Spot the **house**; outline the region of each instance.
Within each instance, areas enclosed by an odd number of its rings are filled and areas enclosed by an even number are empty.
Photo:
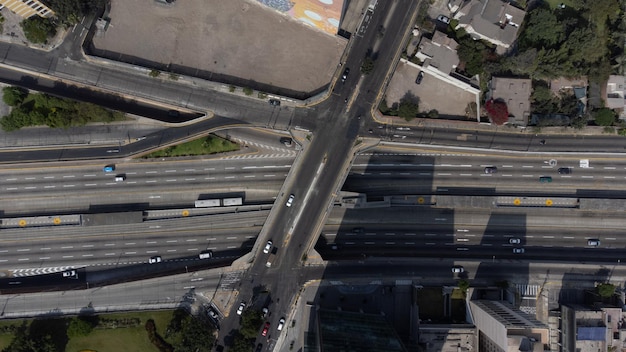
[[[528,124],[530,112],[531,79],[508,78],[502,77],[492,77],[489,86],[488,99],[499,100],[504,101],[507,105],[509,113],[509,123],[514,125],[525,126]]]
[[[459,44],[453,39],[448,37],[443,33],[439,31],[435,31],[432,39],[430,39],[423,37],[419,44],[417,52],[415,56],[424,62],[423,67],[426,68],[430,66],[442,72],[447,75],[454,71],[459,63],[459,59],[456,50]]]
[[[587,93],[588,81],[587,77],[584,76],[576,79],[570,79],[563,77],[558,78],[550,81],[550,89],[552,93],[556,96],[560,96],[561,92],[570,92],[577,98],[578,102],[578,114],[582,115],[585,113],[587,105]]]
[[[607,83],[606,96],[606,107],[613,109],[622,109],[622,116],[624,115],[624,111],[626,111],[626,76],[610,75]]]
[[[499,0],[471,0],[471,1],[463,3],[453,17],[459,21],[456,29],[462,28],[475,39],[483,39],[497,45],[497,52],[501,54],[505,52],[513,43],[516,40],[518,32],[526,13],[522,10],[511,5],[510,3]]]

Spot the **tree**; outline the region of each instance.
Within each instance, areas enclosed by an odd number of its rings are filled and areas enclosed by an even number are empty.
[[[246,338],[255,338],[257,335],[259,330],[263,323],[262,315],[260,311],[252,309],[248,309],[243,312],[241,319],[241,326],[240,333]]]
[[[98,8],[102,8],[106,2],[106,0],[43,0],[43,2],[55,12],[55,15],[63,25],[68,26],[78,23],[81,17],[89,13],[94,13]]]
[[[8,105],[13,107],[17,106],[21,104],[28,94],[26,90],[20,87],[14,86],[11,86],[3,88],[3,99],[4,103]]]
[[[551,91],[546,83],[542,81],[536,83],[531,94],[531,101],[532,111],[536,113],[543,114],[550,114],[555,113],[557,109],[554,98]]]
[[[43,44],[47,42],[48,38],[54,36],[56,33],[56,29],[54,25],[50,19],[46,18],[42,18],[38,16],[34,16],[21,22],[22,27],[25,35],[28,40],[33,43],[38,44]]]
[[[523,49],[530,48],[550,48],[555,46],[562,42],[565,36],[565,28],[563,23],[559,22],[555,14],[548,8],[539,7],[528,14],[524,28],[520,36],[520,45]]]
[[[166,337],[176,352],[211,352],[215,339],[213,335],[214,329],[210,326],[183,310],[180,309],[175,311],[166,331]]]
[[[495,101],[492,99],[487,101],[485,105],[485,109],[488,116],[494,124],[498,125],[502,125],[508,121],[509,116],[508,109],[506,105],[503,101]]]
[[[404,118],[408,120],[415,118],[419,113],[419,108],[418,104],[407,99],[402,99],[398,107],[398,116]]]
[[[72,338],[73,337],[86,336],[90,334],[94,327],[91,323],[79,317],[74,317],[70,322],[68,327],[67,332],[68,337]]]
[[[372,72],[374,68],[374,61],[371,57],[367,56],[366,56],[360,69],[362,74],[366,75]]]
[[[595,110],[591,113],[594,119],[596,124],[600,126],[610,126],[614,123],[616,119],[616,115],[614,111],[610,109],[606,108],[602,108]]]
[[[458,288],[465,294],[469,288],[470,286],[470,284],[468,280],[462,279],[458,281]]]
[[[482,73],[484,70],[484,64],[489,51],[486,45],[481,40],[475,40],[470,36],[462,32],[457,34],[459,45],[457,48],[457,53],[460,60],[465,63],[465,72],[471,76]]]
[[[601,283],[596,286],[597,291],[600,296],[606,298],[613,296],[615,292],[616,287],[612,284],[608,283]]]

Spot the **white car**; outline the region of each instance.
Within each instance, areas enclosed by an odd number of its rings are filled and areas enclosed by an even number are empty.
[[[285,318],[281,318],[279,321],[279,323],[277,327],[277,330],[280,331],[283,329],[285,322]]]
[[[267,254],[268,253],[269,253],[272,247],[273,243],[270,239],[269,241],[267,241],[266,245],[263,250],[263,253]]]
[[[286,203],[287,208],[288,207],[291,207],[295,198],[295,195],[293,194],[291,194],[288,199]]]
[[[464,272],[464,268],[461,266],[453,266],[452,268],[452,272],[455,273],[462,273]]]
[[[241,316],[246,305],[245,302],[241,302],[241,303],[236,312],[237,315]]]
[[[588,239],[588,246],[592,246],[596,247],[600,245],[600,240],[598,239]]]
[[[150,258],[149,259],[149,264],[159,263],[163,261],[162,260],[161,256],[154,256]]]
[[[509,240],[509,244],[520,244],[521,242],[522,241],[518,238],[510,238]]]
[[[449,17],[443,15],[439,15],[437,18],[437,20],[445,24],[449,24],[450,22],[450,18],[447,18]]]
[[[267,317],[268,313],[269,313],[269,309],[266,307],[265,306],[262,310],[262,316],[263,318]]]
[[[76,270],[67,270],[63,272],[62,275],[65,278],[70,278],[77,277],[77,275]]]

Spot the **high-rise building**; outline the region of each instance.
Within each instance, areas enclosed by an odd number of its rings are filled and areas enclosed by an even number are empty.
[[[4,6],[8,9],[25,19],[30,17],[34,15],[38,15],[45,18],[50,17],[54,15],[53,11],[38,0],[0,0],[0,5]]]

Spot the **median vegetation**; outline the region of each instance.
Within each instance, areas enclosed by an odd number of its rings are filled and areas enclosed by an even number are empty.
[[[168,147],[164,149],[153,152],[142,157],[145,158],[155,158],[172,157],[187,156],[206,155],[234,151],[239,150],[239,145],[238,145],[223,138],[213,135],[197,139],[177,145]]]
[[[120,112],[106,109],[98,105],[55,97],[41,93],[31,93],[19,87],[12,86],[3,88],[3,102],[12,107],[11,112],[0,119],[0,125],[4,131],[11,131],[30,126],[46,126],[56,128],[65,128],[85,125],[94,122],[110,122],[124,120],[125,116]]]

